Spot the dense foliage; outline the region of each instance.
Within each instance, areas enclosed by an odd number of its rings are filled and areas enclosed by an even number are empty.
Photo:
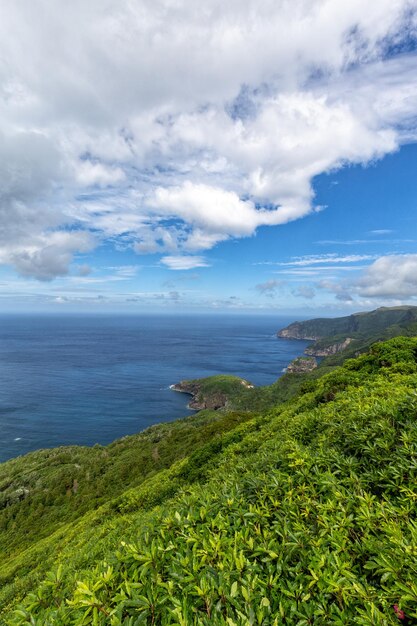
[[[297,383],[288,394],[288,400],[254,413],[211,413],[161,427],[168,439],[152,469],[145,473],[139,462],[128,467],[125,486],[120,479],[112,492],[104,480],[104,496],[95,510],[78,507],[79,515],[62,516],[49,535],[32,536],[30,548],[15,546],[2,568],[4,584],[2,595],[4,624],[17,625],[29,624],[192,625],[340,625],[384,626],[417,621],[417,339],[400,337],[374,346],[370,352],[319,378],[293,375]],[[183,452],[171,453],[167,431],[178,428],[187,442],[187,430],[194,431]],[[2,481],[13,467],[15,482],[24,470],[24,458],[3,465]],[[33,473],[45,467],[45,452],[29,456]],[[90,450],[93,466],[102,453],[110,448]],[[143,445],[158,428],[138,436]],[[28,524],[35,523],[36,511],[28,508]],[[81,498],[80,490],[72,490],[69,501]],[[54,505],[69,511],[67,500]],[[73,448],[55,454],[77,454]],[[16,503],[16,513],[27,500]],[[115,481],[122,464],[114,468]],[[262,390],[256,390],[259,405]],[[54,517],[43,516],[49,524]]]

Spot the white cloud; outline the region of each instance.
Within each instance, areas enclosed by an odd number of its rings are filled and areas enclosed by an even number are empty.
[[[316,266],[304,268],[291,268],[283,270],[276,271],[273,273],[288,276],[304,276],[319,277],[330,273],[336,275],[340,272],[356,272],[360,270],[364,269],[365,265],[350,265],[346,266],[336,265],[334,266],[326,266],[316,267]]]
[[[256,0],[223,2],[208,0],[203,7],[184,0],[134,3],[124,0],[56,2],[24,0],[6,5],[0,25],[0,242],[8,245],[0,260],[29,275],[48,279],[66,272],[73,256],[86,249],[85,239],[73,233],[94,230],[98,239],[110,239],[123,247],[132,246],[139,253],[159,253],[167,266],[191,262],[191,253],[207,250],[229,238],[250,236],[262,225],[280,225],[315,211],[311,180],[317,175],[353,163],[366,163],[397,149],[401,143],[416,139],[417,83],[414,54],[386,60],[387,43],[401,44],[401,37],[416,35],[415,0],[378,0],[364,10],[362,1],[296,0],[290,3]],[[62,238],[50,243],[50,237],[62,233]]]
[[[367,267],[363,268],[361,273],[357,278],[349,280],[323,279],[319,280],[316,285],[319,289],[335,294],[336,299],[347,302],[352,301],[359,298],[361,302],[366,302],[368,306],[374,299],[378,299],[381,305],[388,299],[392,300],[395,305],[411,299],[417,298],[417,254],[399,254],[397,255],[389,255],[380,257]]]
[[[408,239],[404,238],[400,239],[383,239],[380,238],[376,239],[366,239],[344,240],[322,240],[314,242],[321,245],[349,245],[347,246],[354,245],[382,244],[388,243],[391,244],[417,243],[417,239]]]
[[[334,253],[330,253],[322,255],[309,255],[301,257],[297,257],[290,261],[284,262],[270,263],[279,266],[287,266],[294,267],[298,266],[305,267],[320,265],[343,263],[355,263],[375,259],[375,255],[350,255],[340,256]]]
[[[183,248],[189,250],[200,250],[212,248],[217,242],[233,237],[240,237],[252,235],[258,226],[285,223],[288,219],[288,214],[284,213],[282,208],[274,210],[257,209],[252,201],[244,201],[234,192],[202,184],[197,184],[187,181],[181,187],[157,188],[147,202],[147,206],[154,210],[159,220],[163,217],[167,219],[178,218],[190,227],[190,231],[178,230],[177,234]]]
[[[378,259],[365,271],[364,275],[359,281],[357,285],[357,290],[360,295],[367,297],[397,298],[410,297],[417,297],[417,254],[407,254],[409,255],[387,256],[383,256]]]
[[[126,177],[124,171],[119,167],[110,167],[100,163],[93,163],[89,161],[82,161],[79,165],[76,174],[76,178],[80,185],[85,186],[92,186],[96,185],[102,187],[114,185],[123,181]]]
[[[172,270],[187,270],[199,267],[208,267],[209,265],[206,261],[203,256],[164,256],[161,260],[162,263]]]
[[[88,252],[93,246],[93,239],[88,233],[80,231],[58,231],[53,233],[37,236],[30,241],[10,245],[6,244],[0,251],[0,263],[7,263],[13,265],[21,276],[34,278],[44,281],[48,281],[58,276],[64,276],[68,273],[71,260],[74,252]]]

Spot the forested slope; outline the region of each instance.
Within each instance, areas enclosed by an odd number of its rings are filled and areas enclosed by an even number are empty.
[[[373,311],[356,313],[351,315],[337,318],[319,318],[293,323],[278,332],[278,337],[301,339],[310,339],[315,342],[306,349],[305,353],[314,356],[327,357],[326,363],[335,365],[343,362],[346,358],[353,357],[369,349],[372,344],[378,341],[384,341],[397,336],[415,336],[417,332],[417,307],[406,305],[393,307],[382,307]]]

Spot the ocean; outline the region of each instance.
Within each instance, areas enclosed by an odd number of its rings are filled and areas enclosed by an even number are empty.
[[[275,332],[294,320],[277,316],[216,315],[100,316],[2,315],[0,319],[0,462],[36,449],[71,444],[88,445],[105,444],[125,435],[136,433],[155,423],[173,420],[194,413],[186,408],[190,397],[171,391],[169,386],[184,379],[202,377],[223,373],[235,374],[249,380],[256,385],[269,385],[278,378],[291,360],[302,353],[308,342],[278,339]]]

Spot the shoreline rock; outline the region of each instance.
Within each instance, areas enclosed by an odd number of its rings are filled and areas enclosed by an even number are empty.
[[[311,345],[305,348],[304,354],[308,356],[321,357],[325,357],[334,355],[346,349],[354,340],[354,338],[350,337],[339,338],[338,340],[333,339],[324,335],[318,335],[306,334],[303,329],[303,323],[299,322],[294,322],[294,323],[283,329],[277,332],[277,337],[294,340],[301,340],[314,342]]]
[[[293,374],[306,373],[310,372],[315,369],[318,365],[317,361],[314,356],[304,356],[306,357],[300,356],[302,357],[298,357],[292,361],[290,363],[286,369],[286,374]]]
[[[202,393],[202,386],[196,381],[182,381],[170,387],[172,390],[180,393],[184,393],[191,396],[191,399],[187,406],[190,409],[198,411],[200,410],[209,409],[216,410],[225,407],[228,399],[226,395],[219,392],[209,396],[209,397]]]
[[[188,408],[197,411],[206,409],[215,410],[224,408],[229,404],[230,394],[221,389],[221,385],[214,385],[208,389],[207,384],[208,379],[198,379],[194,380],[184,380],[170,386],[170,389],[177,392],[186,394],[191,396],[191,401],[187,404]],[[235,385],[241,385],[246,389],[251,389],[255,386],[243,379],[236,378]]]
[[[297,340],[316,341],[321,338],[318,336],[308,336],[303,333],[302,329],[301,324],[297,323],[293,323],[287,328],[282,329],[277,332],[277,337],[280,338],[293,339]]]

